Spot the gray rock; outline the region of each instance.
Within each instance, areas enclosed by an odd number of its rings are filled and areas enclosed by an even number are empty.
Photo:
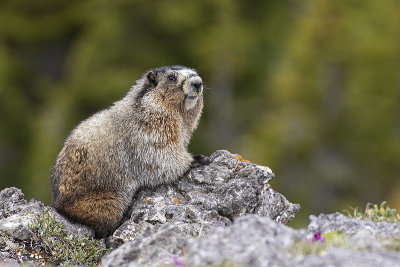
[[[107,241],[111,247],[119,247],[103,258],[102,266],[175,266],[179,265],[192,266],[222,265],[235,266],[400,266],[400,223],[374,222],[349,218],[339,213],[315,216],[310,216],[310,223],[307,230],[295,230],[281,223],[291,220],[299,209],[299,205],[288,202],[285,197],[273,190],[268,183],[274,176],[269,168],[244,161],[239,157],[226,151],[218,151],[210,156],[210,164],[191,170],[175,184],[162,186],[158,188],[144,188],[136,194],[128,220],[119,227]],[[34,217],[47,209],[60,222],[64,224],[66,232],[77,236],[93,236],[93,231],[83,225],[72,223],[52,209],[34,200],[27,202],[20,189],[8,188],[0,191],[0,234],[3,230],[12,238],[7,239],[0,235],[0,265],[16,266],[23,261],[15,261],[15,249],[30,241],[31,232],[27,226]],[[312,244],[306,241],[318,232],[326,233],[335,231],[340,233],[345,245],[331,243],[328,239],[323,244],[317,241]],[[309,256],[311,246],[318,249]],[[23,260],[28,264],[35,263]]]
[[[188,236],[200,237],[207,234],[209,230],[219,226],[228,226],[237,218],[247,214],[255,214],[268,217],[278,222],[287,222],[293,219],[295,214],[300,209],[300,205],[291,203],[283,196],[272,189],[268,183],[274,176],[272,172],[268,167],[260,166],[244,160],[239,156],[224,150],[218,150],[209,157],[210,164],[190,170],[187,174],[174,184],[161,186],[157,188],[144,188],[137,193],[133,202],[130,219],[126,222],[107,240],[109,245],[114,248],[123,243],[135,240],[141,236],[142,227],[150,223],[157,229],[167,223],[172,223]]]
[[[5,232],[10,237],[17,240],[29,240],[33,234],[29,228],[29,226],[33,224],[34,220],[46,209],[55,217],[56,222],[64,224],[64,230],[69,234],[80,237],[85,236],[90,237],[94,237],[94,231],[89,227],[79,224],[71,222],[67,219],[59,214],[53,209],[50,207],[44,207],[43,203],[33,199],[28,202],[24,199],[24,195],[20,189],[14,188],[6,188],[0,192],[0,232]]]
[[[17,188],[13,187],[9,188],[7,188],[1,191],[0,192],[0,219],[3,219],[7,217],[20,211],[21,211],[23,205],[26,205],[27,203],[21,190]]]
[[[400,238],[400,224],[396,224],[385,222],[374,222],[367,220],[363,220],[354,218],[350,218],[340,213],[336,213],[332,214],[320,214],[318,217],[310,214],[310,223],[308,227],[309,238],[315,233],[320,232],[322,233],[327,232],[333,232],[337,231],[352,236],[357,234],[361,231],[365,232],[371,236],[378,237],[387,237]]]
[[[318,216],[311,215],[307,231],[309,237],[318,232],[324,233],[333,232],[337,232],[342,234],[346,237],[348,249],[336,248],[329,250],[325,253],[320,255],[312,255],[305,257],[302,261],[298,262],[298,266],[400,266],[400,254],[398,251],[400,248],[400,242],[396,241],[400,239],[400,223],[376,222],[354,218],[350,218],[340,213],[322,214]]]
[[[0,232],[3,232],[9,236],[15,239],[22,240],[29,240],[33,235],[33,234],[29,228],[29,225],[34,221],[35,217],[35,215],[31,214],[29,214],[22,216],[18,214],[14,214],[0,221]]]
[[[2,254],[0,251],[0,266],[3,267],[13,267],[20,266],[20,264],[14,259],[8,258],[7,256],[9,255],[5,255],[4,259],[2,256]]]
[[[40,212],[43,208],[43,203],[37,201],[33,199],[28,202],[24,199],[24,195],[20,189],[13,187],[7,188],[1,191],[0,192],[0,220],[4,219],[10,216],[15,214]]]
[[[309,256],[306,257],[301,261],[291,266],[310,267],[345,267],[349,266],[354,267],[396,267],[400,266],[400,254],[392,251],[363,251],[339,249],[335,249],[323,255]]]
[[[288,259],[292,258],[287,249],[295,242],[305,237],[305,231],[296,231],[284,225],[277,223],[269,218],[252,215],[247,215],[235,221],[234,225],[224,228],[219,228],[213,231],[208,237],[201,239],[191,239],[188,245],[187,253],[185,255],[188,266],[220,265],[224,262],[240,264],[240,266],[288,266]]]
[[[240,156],[221,150],[210,155],[210,164],[192,169],[176,183],[155,188],[143,188],[136,194],[127,220],[106,241],[110,248],[117,248],[103,259],[103,266],[142,266],[175,265],[184,260],[195,264],[205,262],[201,255],[209,257],[216,264],[221,257],[233,258],[241,262],[263,266],[269,262],[285,263],[289,253],[277,253],[280,248],[285,248],[291,245],[297,236],[305,236],[305,231],[298,232],[279,223],[291,221],[300,208],[299,204],[292,204],[283,196],[272,189],[268,182],[275,176],[268,167],[260,166],[244,160]],[[0,192],[0,227],[12,240],[5,241],[0,238],[0,255],[15,255],[12,246],[17,247],[30,239],[33,235],[28,226],[46,209],[59,222],[65,225],[64,230],[72,236],[94,237],[93,230],[85,226],[71,222],[53,209],[35,200],[26,201],[22,192],[16,188],[7,188]],[[210,246],[208,250],[199,250],[201,254],[195,254],[196,250],[215,243],[226,247],[225,249]],[[242,250],[241,245],[248,249],[243,259],[239,256]],[[279,239],[279,245],[269,249],[275,241]],[[264,255],[261,259],[258,254]],[[263,251],[268,246],[267,252]]]
[[[178,260],[186,266],[216,266],[225,264],[229,266],[341,266],[400,266],[400,243],[398,238],[383,236],[378,232],[370,233],[367,229],[378,227],[382,227],[383,233],[396,228],[400,224],[383,224],[366,221],[356,222],[362,227],[353,233],[343,231],[343,236],[346,240],[342,247],[330,243],[332,240],[326,240],[324,244],[318,241],[313,244],[308,241],[306,230],[295,230],[266,217],[260,217],[256,215],[246,215],[237,219],[229,226],[210,229],[208,234],[201,238],[188,237],[176,223],[168,222],[156,231],[154,226],[135,241],[126,243],[103,258],[103,266],[174,266],[174,260]],[[335,228],[318,228],[324,230],[348,229],[350,218],[345,219],[341,218],[342,226],[337,221],[338,213],[323,216],[327,221],[322,225],[334,224]],[[294,248],[300,246],[310,246],[321,248],[312,255],[294,253]],[[372,240],[379,242],[381,246],[364,246]],[[359,240],[364,241],[364,245],[357,245]]]
[[[36,216],[42,212],[44,208],[43,203],[33,200],[27,202],[24,198],[24,196],[21,190],[16,188],[7,188],[1,191],[0,192],[0,232],[3,232],[8,235],[8,236],[18,240],[28,240],[32,237],[33,233],[30,231],[29,227],[33,222]]]
[[[64,225],[63,231],[68,234],[69,234],[73,237],[90,237],[94,238],[95,234],[93,229],[87,226],[77,223],[71,221],[66,218],[57,212],[54,208],[50,207],[46,207],[46,208],[55,219],[55,221]]]
[[[177,256],[182,254],[185,249],[188,239],[187,234],[181,231],[181,228],[174,223],[167,222],[155,231],[155,228],[148,225],[142,237],[135,241],[127,242],[104,257],[102,262],[102,266],[158,266],[170,264],[173,264],[174,260]]]
[[[287,259],[290,258],[290,253],[284,249],[291,246],[296,240],[305,236],[305,231],[296,231],[269,218],[265,217],[259,217],[255,215],[247,215],[238,219],[231,225],[227,227],[219,227],[210,231],[209,235],[204,238],[193,238],[186,235],[176,223],[166,223],[154,234],[141,238],[134,242],[128,242],[123,245],[104,257],[102,264],[104,266],[160,266],[174,263],[175,259],[183,262],[188,266],[196,266],[217,265],[222,263],[227,260],[230,262],[243,264],[243,266],[270,266],[274,264],[278,266],[282,266],[287,263]]]

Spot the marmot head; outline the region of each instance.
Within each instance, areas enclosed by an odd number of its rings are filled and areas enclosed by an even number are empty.
[[[162,106],[168,109],[181,110],[189,110],[194,108],[199,100],[202,96],[203,90],[203,83],[201,78],[194,69],[181,66],[167,66],[165,67],[156,68],[147,72],[137,84],[141,84],[140,90],[136,96],[136,103],[140,105],[149,105],[163,103]]]

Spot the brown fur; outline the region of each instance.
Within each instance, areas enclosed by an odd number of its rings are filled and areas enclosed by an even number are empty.
[[[77,126],[66,140],[62,149],[53,166],[51,178],[53,195],[52,205],[60,212],[71,218],[84,223],[94,228],[98,237],[112,233],[120,224],[131,203],[134,194],[140,186],[155,186],[176,180],[190,168],[193,158],[186,150],[192,133],[197,126],[203,105],[201,79],[194,70],[178,66],[171,66],[151,70],[143,76],[123,99],[117,102],[111,107],[94,115]]]

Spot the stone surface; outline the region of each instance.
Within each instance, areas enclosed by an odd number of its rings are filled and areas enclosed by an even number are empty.
[[[11,238],[19,240],[27,240],[32,236],[32,232],[29,230],[29,226],[33,223],[34,219],[43,212],[45,208],[42,202],[37,201],[33,199],[28,202],[24,199],[24,196],[21,190],[13,187],[0,191],[0,232],[4,232]],[[89,227],[79,224],[74,223],[57,213],[52,207],[45,207],[55,218],[56,222],[64,224],[64,230],[73,236],[83,237],[81,236],[94,237],[94,231]]]
[[[156,230],[156,228],[148,225],[139,239],[135,241],[127,242],[104,257],[102,262],[102,266],[157,266],[165,264],[172,264],[174,258],[183,253],[187,244],[188,237],[186,233],[182,232],[180,228],[174,223],[170,223],[168,222]]]
[[[210,164],[192,169],[183,177],[174,184],[161,186],[157,188],[144,188],[137,193],[134,199],[130,219],[121,226],[107,241],[110,246],[114,248],[123,243],[135,240],[141,236],[142,228],[151,223],[156,229],[167,223],[172,223],[188,236],[200,237],[206,235],[211,228],[230,225],[235,219],[246,214],[255,214],[268,217],[278,222],[287,222],[293,219],[296,212],[300,209],[300,205],[291,203],[282,195],[272,189],[268,182],[275,176],[268,167],[257,165],[242,159],[239,155],[223,150],[218,150],[209,157]]]
[[[32,236],[32,232],[30,231],[28,226],[32,223],[35,218],[37,214],[39,214],[43,211],[44,207],[43,203],[33,200],[28,202],[24,199],[24,195],[20,189],[15,188],[7,188],[1,191],[0,192],[0,231],[15,239],[20,240],[29,240]]]
[[[336,213],[332,214],[321,214],[318,216],[310,215],[310,222],[308,226],[308,237],[310,238],[315,233],[319,232],[323,233],[330,232],[338,232],[345,235],[349,238],[349,241],[354,249],[370,249],[381,250],[391,246],[397,246],[400,251],[400,223],[378,222],[374,222],[367,220],[362,220],[354,218],[350,218],[340,213]],[[392,240],[399,240],[398,245],[392,245]]]
[[[55,218],[55,221],[64,225],[64,230],[70,237],[94,237],[94,231],[88,227],[80,224],[72,223],[50,207],[46,207],[40,202],[33,199],[28,202],[24,198],[24,196],[21,190],[16,188],[6,188],[0,192],[0,266],[18,266],[18,263],[22,263],[21,259],[24,258],[24,264],[31,265],[35,265],[39,263],[28,257],[22,257],[17,256],[17,249],[24,248],[26,243],[30,243],[33,236],[33,234],[29,227],[37,218],[41,214],[46,210]],[[19,262],[15,260],[18,257]]]
[[[33,214],[28,214],[24,216],[20,216],[19,214],[14,214],[5,219],[2,220],[0,224],[0,232],[2,232],[15,239],[22,240],[29,240],[33,235],[28,226],[28,225],[32,223],[35,217]]]
[[[64,229],[63,231],[69,234],[73,237],[90,237],[94,238],[95,234],[93,229],[84,225],[77,223],[75,223],[69,220],[57,212],[54,208],[50,207],[46,207],[46,208],[51,214],[55,219],[55,221],[64,225]]]
[[[13,187],[7,188],[1,191],[0,192],[0,220],[4,219],[11,216],[11,215],[25,213],[31,213],[40,212],[43,208],[43,203],[39,202],[35,200],[32,200],[28,202],[24,199],[24,195],[20,189]]]
[[[400,254],[390,251],[363,251],[339,249],[335,249],[323,255],[311,256],[306,257],[301,261],[291,266],[310,267],[325,267],[329,266],[336,267],[345,267],[349,266],[354,267],[396,267],[400,266]],[[290,266],[289,264],[284,266]]]
[[[231,225],[224,227],[218,227],[210,231],[206,237],[200,238],[187,237],[177,226],[171,223],[164,224],[158,231],[152,234],[150,230],[147,235],[133,242],[126,243],[103,258],[102,266],[176,266],[176,260],[188,266],[244,266],[359,266],[400,266],[400,244],[399,239],[380,239],[379,233],[375,232],[376,236],[369,234],[360,238],[374,239],[384,245],[379,247],[373,246],[353,246],[357,235],[365,230],[361,229],[355,234],[345,234],[346,244],[342,244],[347,248],[331,246],[329,239],[323,243],[318,241],[313,244],[308,241],[306,229],[296,230],[274,221],[267,217],[261,217],[254,215],[247,215],[238,219]],[[298,245],[319,247],[320,251],[312,255],[305,254],[299,255],[293,252],[293,247]],[[363,227],[369,228],[363,221],[351,218]],[[337,214],[326,215],[327,220],[333,219]],[[388,230],[400,224],[387,225]],[[375,227],[377,223],[372,223]]]
[[[194,239],[190,240],[185,257],[188,266],[194,266],[217,265],[222,264],[224,261],[230,263],[239,263],[244,266],[285,266],[291,256],[287,249],[291,246],[298,240],[305,238],[305,232],[294,230],[282,224],[277,223],[269,218],[251,215],[247,215],[235,221],[234,225],[224,228],[219,228],[213,231],[208,237],[201,239]]]
[[[154,234],[141,238],[134,242],[128,242],[104,257],[102,264],[104,266],[155,266],[173,264],[176,259],[185,263],[185,266],[196,266],[217,265],[222,263],[228,259],[232,262],[244,264],[243,266],[267,266],[271,263],[277,264],[286,263],[286,259],[290,256],[288,252],[283,250],[291,246],[294,242],[300,238],[305,238],[305,231],[296,231],[267,217],[261,217],[254,215],[247,215],[238,219],[231,225],[227,227],[220,227],[213,229],[207,237],[203,238],[195,238],[189,237],[174,223],[168,223],[164,225]]]
[[[365,235],[380,237],[393,237],[400,238],[400,224],[394,224],[386,222],[374,222],[366,220],[354,219],[347,217],[340,213],[336,213],[332,214],[322,214],[318,216],[310,215],[310,223],[308,227],[308,231],[310,238],[313,233],[322,232],[333,232],[337,231],[349,235],[364,234],[361,232],[365,232]]]
[[[283,224],[291,220],[299,209],[299,205],[288,202],[285,197],[272,189],[268,182],[273,178],[273,174],[269,168],[257,165],[243,160],[240,156],[224,151],[218,151],[210,156],[210,164],[192,169],[181,179],[174,184],[161,186],[157,188],[142,188],[135,196],[129,218],[105,242],[114,250],[103,258],[102,266],[184,266],[283,266],[400,266],[400,223],[374,222],[346,217],[339,213],[315,216],[310,215],[310,223],[307,229],[295,230]],[[16,248],[23,246],[33,236],[27,225],[46,209],[60,222],[65,225],[65,231],[73,236],[93,237],[93,230],[83,225],[72,223],[54,210],[35,200],[26,201],[21,191],[16,188],[8,188],[0,191],[0,233],[4,232],[8,237],[0,236],[0,266],[15,266],[23,262],[19,258],[16,262]],[[319,241],[309,242],[317,232],[326,233],[333,232],[342,239],[336,243],[327,238],[323,244]],[[24,264],[35,264],[28,259]]]

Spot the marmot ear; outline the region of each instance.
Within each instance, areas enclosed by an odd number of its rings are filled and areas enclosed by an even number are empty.
[[[156,74],[153,71],[149,71],[147,74],[147,79],[151,86],[157,86],[158,82],[157,84]]]

